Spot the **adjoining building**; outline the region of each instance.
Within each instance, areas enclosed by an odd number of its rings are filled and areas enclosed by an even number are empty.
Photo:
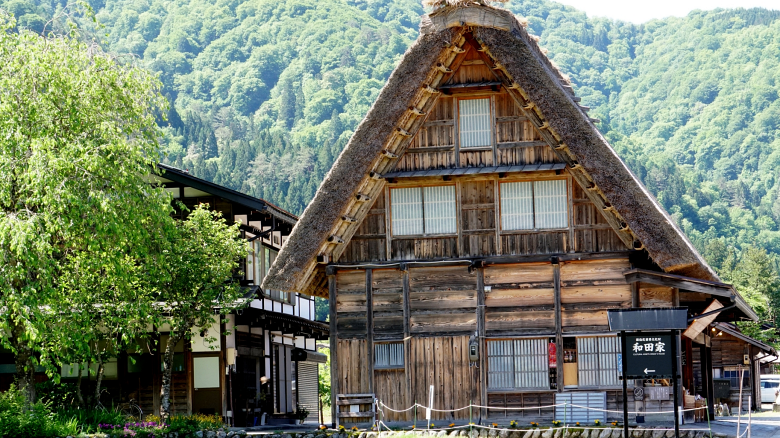
[[[293,422],[293,414],[299,404],[309,411],[308,421],[317,421],[319,409],[318,366],[326,361],[325,355],[316,351],[316,341],[328,339],[329,326],[316,320],[314,298],[306,294],[259,288],[261,283],[297,220],[296,216],[266,201],[246,195],[192,176],[189,172],[160,164],[161,175],[150,177],[152,183],[159,184],[190,209],[203,203],[220,212],[228,223],[238,222],[243,236],[249,244],[247,258],[241,262],[241,285],[247,298],[252,298],[249,307],[228,315],[224,324],[217,318],[207,332],[196,331],[190,342],[183,341],[176,347],[173,365],[171,400],[173,414],[217,414],[239,426],[259,425],[264,413],[268,424]],[[145,414],[159,414],[163,354],[168,335],[168,327],[150,327],[152,334],[140,347],[123,352],[105,364],[102,404],[109,406],[134,400]],[[16,372],[12,354],[0,354],[0,383],[11,384],[4,374]],[[61,375],[64,382],[74,382],[78,372],[77,365],[63,365]],[[91,377],[84,372],[83,392],[90,395],[96,366],[89,364]],[[203,340],[207,337],[217,337],[217,342],[210,344]],[[186,212],[180,211],[175,214],[182,219],[186,217]],[[47,380],[42,372],[38,374],[38,381]]]
[[[584,407],[567,411],[569,421],[609,420],[622,406],[621,383],[618,379],[619,342],[607,327],[607,309],[685,306],[693,320],[711,307],[719,309],[705,325],[693,327],[677,344],[690,355],[699,344],[703,364],[713,364],[711,323],[758,319],[754,312],[731,286],[723,283],[664,210],[608,144],[576,96],[568,79],[552,64],[524,26],[508,11],[471,2],[459,2],[460,7],[446,6],[422,17],[420,37],[407,51],[305,211],[272,266],[263,287],[330,298],[332,394],[344,395],[344,405],[334,404],[334,418],[341,422],[366,421],[371,410],[365,395],[375,396],[397,410],[428,401],[431,386],[434,390],[433,409],[452,410],[474,404],[492,408],[474,414],[498,420],[522,416],[564,418],[549,405],[566,402]],[[645,400],[645,393],[670,392],[667,380],[636,380],[632,407],[653,411],[671,410],[672,399]],[[712,373],[704,374],[699,395],[713,403]],[[433,418],[469,419],[469,409],[452,412],[434,412]],[[411,421],[413,413],[387,413],[387,421]],[[509,414],[499,408],[537,408]],[[679,364],[691,375],[693,361]]]

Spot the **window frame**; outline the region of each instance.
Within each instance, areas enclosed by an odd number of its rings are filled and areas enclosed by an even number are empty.
[[[490,392],[544,391],[550,391],[550,368],[548,352],[548,346],[550,342],[549,336],[540,336],[536,337],[509,338],[491,339],[486,340],[485,349],[485,358],[487,369],[487,382],[485,382],[486,389]],[[538,377],[547,385],[543,386],[517,386],[517,373],[531,375],[537,373],[542,374],[542,369],[530,371],[525,368],[518,370],[517,365],[518,361],[527,360],[535,355],[540,363],[544,363],[544,378]],[[491,382],[491,376],[501,371],[490,370],[491,356],[495,359],[501,357],[510,358],[511,368],[511,372],[503,371],[503,373],[510,374],[513,386],[509,387],[503,386],[494,386]],[[536,341],[540,343],[539,347],[540,351],[533,355],[520,352],[519,354],[515,349],[516,342],[521,342],[524,341]],[[508,342],[512,349],[512,355],[491,355],[490,343]]]
[[[450,237],[457,236],[460,225],[459,214],[458,191],[456,183],[442,184],[406,185],[389,187],[389,214],[390,236],[394,239],[407,239],[425,237]],[[428,233],[426,226],[425,189],[436,187],[452,187],[454,216],[454,224],[452,232],[444,233]],[[396,234],[395,227],[393,223],[394,219],[393,212],[393,191],[399,189],[418,189],[420,192],[420,206],[421,210],[422,234]]]
[[[618,376],[621,374],[622,370],[618,368],[618,357],[621,353],[620,350],[619,337],[615,335],[594,335],[590,336],[576,336],[577,346],[577,371],[578,383],[577,387],[586,389],[597,388],[616,388],[622,386]],[[605,353],[601,350],[602,344],[597,341],[595,344],[598,349],[598,353],[586,352],[581,351],[580,339],[610,339],[614,344],[616,351]],[[596,372],[598,381],[596,385],[585,385],[581,376],[581,372]],[[615,376],[613,382],[604,383],[602,373],[615,369]],[[583,369],[582,366],[591,356],[595,356],[596,367]],[[614,355],[614,361],[604,357],[605,354]],[[607,365],[614,363],[615,367],[604,367],[606,361]]]
[[[499,220],[497,226],[500,226],[500,232],[510,234],[520,234],[540,232],[546,232],[567,231],[572,228],[572,209],[571,184],[569,178],[563,177],[556,177],[554,178],[530,179],[517,179],[498,182],[498,198],[496,207],[499,211]],[[565,204],[566,210],[565,214],[566,226],[558,228],[538,228],[537,213],[536,182],[563,181],[564,183]],[[506,229],[504,226],[504,184],[529,183],[531,188],[531,212],[533,224],[533,228],[517,229]]]
[[[748,367],[742,365],[741,370],[739,366],[723,366],[721,373],[721,378],[730,380],[730,390],[738,390],[741,388],[739,386],[735,386],[732,384],[740,379],[740,373],[744,372],[743,377],[742,375],[743,383],[742,389],[749,389],[750,385],[751,377],[751,369]],[[726,373],[737,373],[734,376],[730,375],[727,378]]]
[[[481,151],[494,150],[496,146],[496,141],[495,137],[496,133],[496,118],[494,100],[492,95],[478,95],[474,96],[470,96],[456,97],[454,108],[456,111],[457,134],[456,138],[457,140],[458,150],[466,152],[469,151]],[[460,102],[470,100],[487,100],[488,104],[488,124],[490,131],[489,136],[491,144],[478,146],[463,146],[462,138],[463,132],[461,121],[461,117]]]
[[[255,278],[255,285],[260,286],[270,270],[270,266],[278,255],[279,250],[260,242],[257,248],[252,250],[256,255],[257,264],[258,269],[256,271],[259,276]],[[278,302],[294,306],[293,293],[268,289],[260,289],[261,298],[266,298]],[[256,241],[252,243],[258,243]]]
[[[400,370],[405,369],[405,341],[386,341],[384,342],[374,342],[373,369],[376,370]],[[388,365],[377,365],[377,357],[378,359],[377,349],[388,345]],[[389,345],[396,345],[400,346],[401,362],[400,364],[396,363],[390,363],[390,358],[393,357]]]

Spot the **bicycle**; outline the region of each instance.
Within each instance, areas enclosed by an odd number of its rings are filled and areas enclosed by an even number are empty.
[[[139,422],[143,420],[143,412],[140,406],[136,404],[134,399],[130,399],[128,402],[120,404],[116,407],[118,412],[126,417],[133,418],[133,419],[138,418]]]

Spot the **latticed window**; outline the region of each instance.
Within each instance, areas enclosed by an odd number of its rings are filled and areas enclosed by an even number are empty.
[[[402,342],[394,342],[392,343],[375,344],[374,349],[374,368],[404,368],[404,346]]]
[[[410,235],[417,235],[452,234],[456,233],[456,219],[455,186],[444,186],[405,188],[391,189],[391,196],[392,231],[395,236]]]
[[[503,230],[522,230],[534,228],[533,207],[533,195],[531,182],[518,182],[514,183],[505,183],[501,185],[501,218]]]
[[[492,142],[491,115],[489,98],[482,98],[478,99],[467,99],[458,101],[460,140],[460,148],[492,146]]]
[[[618,378],[618,356],[620,353],[620,340],[615,336],[604,336],[600,337],[577,337],[577,344],[578,366],[578,384],[581,387],[596,386],[618,386],[621,384]]]
[[[487,342],[488,376],[488,389],[549,389],[549,377],[547,347],[547,339],[518,339],[514,340],[492,340]]]
[[[568,203],[567,186],[565,180],[551,180],[547,181],[501,183],[501,221],[502,229],[506,231],[538,229],[556,229],[568,227]]]
[[[566,180],[552,180],[548,181],[534,181],[534,204],[536,228],[541,229],[567,228],[568,224],[568,210],[567,206],[568,202]]]

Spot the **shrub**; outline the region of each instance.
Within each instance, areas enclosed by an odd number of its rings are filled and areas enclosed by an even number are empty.
[[[58,417],[51,410],[49,404],[39,401],[31,406],[29,410],[25,410],[25,397],[14,387],[0,395],[0,436],[25,438],[40,437],[50,437],[74,435],[78,432],[76,420],[66,420]]]

